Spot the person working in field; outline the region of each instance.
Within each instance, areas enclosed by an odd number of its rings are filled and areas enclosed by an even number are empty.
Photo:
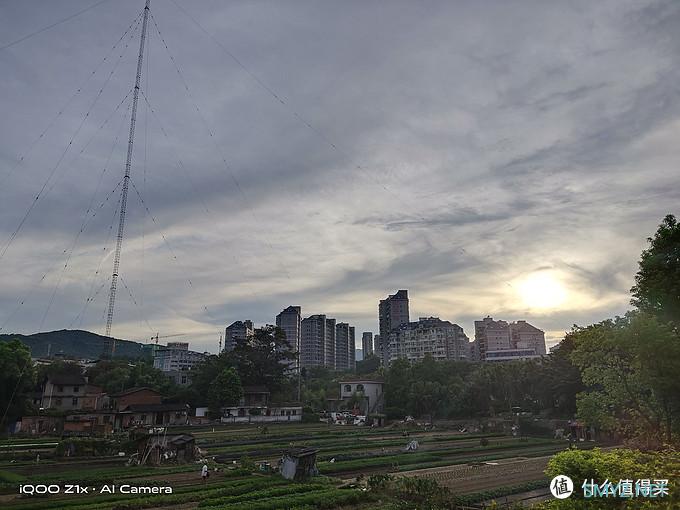
[[[205,482],[206,484],[209,474],[208,468],[207,464],[204,464],[201,470],[201,476],[204,484]]]

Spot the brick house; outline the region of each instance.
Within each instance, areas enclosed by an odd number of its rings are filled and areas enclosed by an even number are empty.
[[[103,408],[105,395],[102,388],[88,383],[87,378],[79,374],[63,374],[61,375],[48,376],[43,388],[40,407],[45,409],[72,410],[93,410]]]

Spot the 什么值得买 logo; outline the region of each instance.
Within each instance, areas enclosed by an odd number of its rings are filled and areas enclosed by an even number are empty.
[[[571,478],[565,475],[557,475],[551,480],[550,485],[550,490],[553,496],[558,499],[564,499],[569,497],[573,493],[574,487],[573,480],[572,482]]]

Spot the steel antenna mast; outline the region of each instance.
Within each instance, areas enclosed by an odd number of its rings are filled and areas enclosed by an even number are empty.
[[[144,11],[139,51],[132,106],[127,153],[121,199],[118,230],[109,298],[106,328],[105,355],[113,357],[115,350],[115,339],[111,337],[111,329],[113,320],[115,300],[125,222],[127,200],[132,160],[136,117],[142,70],[145,43],[150,7],[150,0],[146,0]]]

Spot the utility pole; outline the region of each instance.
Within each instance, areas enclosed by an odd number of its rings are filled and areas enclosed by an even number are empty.
[[[144,11],[142,28],[133,97],[125,171],[122,190],[116,246],[109,298],[105,336],[105,355],[113,357],[115,350],[115,339],[111,337],[111,329],[113,320],[115,300],[121,253],[124,231],[127,199],[128,193],[132,159],[137,108],[141,79],[144,50],[150,7],[150,0],[146,0]]]

